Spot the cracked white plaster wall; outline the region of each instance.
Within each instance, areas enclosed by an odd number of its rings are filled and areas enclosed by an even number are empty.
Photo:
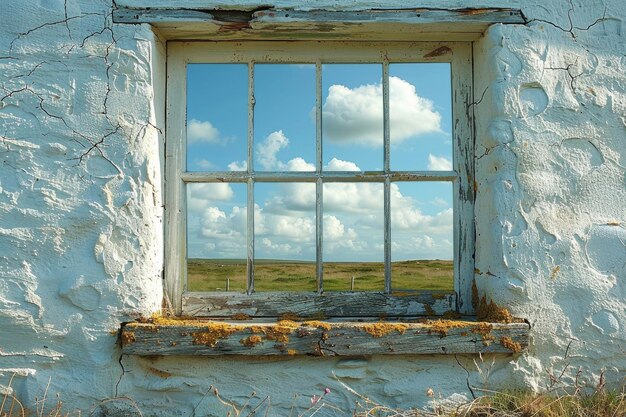
[[[522,376],[526,385],[539,389],[545,382],[546,371],[564,367],[564,354],[570,367],[564,374],[569,383],[580,365],[587,384],[597,383],[602,372],[617,386],[625,377],[626,315],[626,270],[626,191],[623,104],[625,94],[626,44],[617,41],[622,35],[625,10],[615,2],[551,2],[550,6],[524,10],[530,22],[525,27],[497,25],[490,28],[475,50],[483,59],[476,60],[477,92],[487,88],[485,100],[477,106],[477,242],[476,281],[480,292],[487,294],[498,304],[508,306],[515,315],[526,318],[532,325],[532,342],[528,353],[513,361],[515,373]]]
[[[6,387],[14,374],[12,385],[26,404],[33,406],[50,378],[50,392],[67,393],[66,406],[88,409],[95,401],[115,396],[115,384],[121,372],[115,334],[121,322],[156,311],[161,304],[162,236],[162,213],[160,156],[161,140],[157,124],[163,122],[155,107],[154,53],[158,43],[148,27],[112,25],[111,18],[112,4],[108,1],[67,1],[43,2],[20,1],[0,3],[0,257],[0,384]],[[99,258],[95,255],[101,236],[106,236]]]
[[[424,356],[335,359],[305,358],[121,358],[114,332],[121,322],[156,311],[161,306],[163,150],[164,46],[148,26],[111,24],[112,3],[106,0],[26,1],[0,2],[0,317],[0,392],[9,392],[7,384],[13,374],[12,388],[30,405],[42,394],[50,378],[50,394],[60,393],[68,411],[77,408],[87,410],[107,397],[126,396],[136,401],[120,400],[117,406],[131,416],[139,406],[144,415],[189,415],[197,404],[199,412],[223,414],[224,407],[206,392],[212,384],[240,407],[254,390],[259,398],[270,395],[274,415],[287,415],[293,404],[306,408],[312,395],[331,387],[333,403],[350,410],[356,400],[334,376],[363,394],[390,406],[409,407],[429,405],[428,389],[432,387],[437,398],[471,397],[468,386],[500,388],[512,385],[544,388],[548,374],[570,364],[563,381],[573,378],[572,371],[582,366],[584,381],[594,385],[603,371],[611,384],[622,381],[626,367],[625,211],[626,165],[626,47],[623,41],[626,13],[621,0],[567,1],[453,0],[446,7],[522,7],[528,25],[494,25],[475,45],[475,97],[485,91],[484,99],[476,105],[477,261],[476,283],[481,293],[533,324],[531,351],[518,357],[498,355],[488,381],[483,380],[470,357]],[[358,10],[381,7],[381,1],[279,0],[268,5],[295,9]],[[187,6],[253,9],[262,4],[253,0],[230,2],[185,0]],[[385,8],[441,7],[440,1],[384,1]],[[118,0],[118,4],[154,5],[154,0]],[[477,365],[489,367],[491,357]]]

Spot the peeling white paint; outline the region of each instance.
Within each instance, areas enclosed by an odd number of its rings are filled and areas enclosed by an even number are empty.
[[[121,322],[159,310],[162,298],[163,236],[162,179],[163,139],[157,127],[163,127],[164,45],[147,25],[112,25],[109,0],[18,1],[0,3],[0,320],[0,393],[9,392],[7,384],[14,373],[13,388],[31,405],[51,378],[50,394],[60,393],[67,407],[88,410],[96,402],[119,395],[134,399],[145,415],[189,415],[197,403],[201,412],[223,413],[214,396],[205,396],[210,385],[218,386],[222,395],[242,405],[253,390],[260,397],[270,395],[274,415],[286,415],[294,403],[305,408],[311,396],[331,387],[330,401],[349,409],[356,400],[336,378],[370,398],[392,406],[414,407],[429,404],[428,388],[438,396],[469,395],[465,372],[452,357],[378,357],[353,359],[179,358],[155,359],[127,357],[120,359],[115,333]],[[621,0],[528,1],[488,0],[479,3],[456,0],[449,7],[522,7],[528,25],[493,25],[474,46],[476,95],[485,91],[484,99],[474,107],[476,116],[477,248],[475,277],[479,291],[533,324],[531,351],[518,357],[497,357],[489,382],[482,379],[471,358],[460,358],[473,385],[545,387],[547,371],[563,368],[565,351],[572,369],[583,368],[583,379],[592,385],[604,371],[608,383],[617,385],[626,375],[626,121],[626,44],[623,39],[626,11]],[[270,3],[283,8],[341,10],[379,8],[382,2],[356,0],[347,2],[282,0]],[[227,3],[188,0],[189,6],[252,9],[261,4],[250,0]],[[441,7],[438,1],[385,1],[386,8]],[[118,4],[150,5],[167,4],[165,0],[118,0]]]

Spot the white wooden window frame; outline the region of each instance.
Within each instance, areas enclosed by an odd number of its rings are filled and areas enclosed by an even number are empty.
[[[177,315],[227,318],[241,312],[256,317],[276,317],[288,312],[304,317],[368,317],[373,316],[402,317],[444,313],[451,310],[468,315],[473,314],[471,298],[474,269],[474,148],[472,68],[472,44],[468,42],[440,42],[272,41],[170,42],[167,48],[166,159],[165,292],[171,307]],[[444,294],[429,291],[395,294],[391,286],[390,223],[390,184],[397,181],[443,181],[453,183],[454,261],[454,293]],[[255,182],[316,182],[317,292],[254,292],[254,209],[254,186]],[[389,165],[389,63],[402,63],[446,62],[451,64],[453,144],[453,171],[391,171]],[[255,172],[253,157],[253,121],[254,67],[256,63],[307,63],[316,65],[316,117],[316,172]],[[384,184],[385,291],[380,292],[323,292],[322,212],[323,184],[327,182],[376,182]],[[248,188],[248,292],[186,292],[186,183],[235,182],[246,183]],[[383,65],[384,170],[364,173],[322,171],[321,105],[322,101],[321,66],[327,63],[379,63]],[[191,63],[248,63],[248,139],[247,172],[186,172],[186,66]],[[436,55],[432,51],[444,51]]]

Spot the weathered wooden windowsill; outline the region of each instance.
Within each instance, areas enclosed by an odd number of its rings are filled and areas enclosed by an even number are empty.
[[[310,321],[296,322],[287,320],[268,322],[233,322],[202,320],[178,320],[158,319],[153,323],[128,323],[123,325],[121,335],[123,353],[137,355],[293,355],[338,356],[390,354],[520,353],[528,347],[529,325],[524,323],[495,323],[449,320],[428,320],[422,323],[367,321]]]

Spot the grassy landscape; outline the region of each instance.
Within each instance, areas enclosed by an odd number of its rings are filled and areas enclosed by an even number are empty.
[[[237,259],[189,259],[187,264],[188,274],[188,291],[226,291],[228,286],[229,291],[246,291],[246,261]],[[316,266],[314,262],[274,260],[255,260],[255,291],[316,291]],[[424,290],[453,291],[453,262],[448,260],[411,260],[392,263],[392,289],[397,290]],[[382,262],[324,262],[324,291],[382,291],[384,287],[384,266]]]

